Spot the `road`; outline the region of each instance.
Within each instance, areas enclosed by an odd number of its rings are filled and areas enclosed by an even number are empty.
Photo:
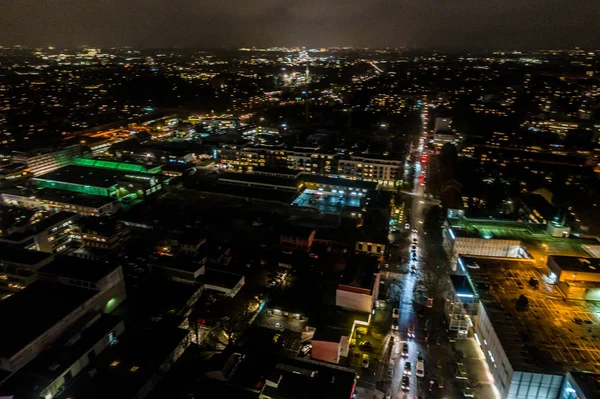
[[[406,249],[409,262],[409,268],[416,271],[407,273],[402,280],[401,286],[398,325],[398,331],[399,341],[395,349],[397,354],[394,366],[395,368],[392,383],[392,398],[425,398],[425,394],[429,387],[429,382],[426,378],[416,377],[417,357],[419,353],[425,354],[427,345],[425,341],[426,333],[424,332],[425,322],[422,317],[416,312],[413,304],[415,285],[417,284],[419,267],[421,261],[422,249],[424,211],[426,204],[424,195],[426,180],[426,173],[421,172],[427,168],[421,164],[427,161],[423,157],[425,145],[426,127],[428,116],[428,107],[424,103],[423,112],[421,117],[423,122],[422,133],[410,156],[414,161],[411,167],[415,167],[413,190],[409,193],[411,211],[409,220],[411,232],[408,236],[408,241]],[[406,362],[411,362],[410,384],[408,392],[400,385]],[[402,348],[404,343],[408,343],[408,357],[402,357]],[[409,337],[409,329],[415,333],[415,337]]]

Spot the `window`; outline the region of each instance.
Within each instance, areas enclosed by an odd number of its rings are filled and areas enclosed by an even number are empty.
[[[377,246],[377,251],[378,253],[382,253],[382,247],[381,246]]]
[[[367,247],[368,252],[372,252],[372,248],[373,246],[369,244]]]

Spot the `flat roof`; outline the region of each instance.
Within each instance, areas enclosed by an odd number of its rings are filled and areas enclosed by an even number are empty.
[[[96,399],[103,399],[108,397],[116,399],[136,397],[139,390],[158,372],[159,368],[185,339],[190,331],[177,328],[169,328],[158,323],[154,328],[127,332],[116,345],[108,348],[95,360],[94,365],[96,372],[92,377],[87,373],[83,373],[61,394],[65,397]]]
[[[13,328],[0,328],[0,356],[10,358],[31,342],[57,323],[96,294],[93,290],[43,281],[37,281],[20,291],[0,302],[0,312],[2,324],[6,326],[13,326]]]
[[[283,186],[297,188],[296,180],[288,178],[262,174],[245,173],[241,173],[227,172],[218,176],[219,182],[242,182],[253,183],[266,184],[276,186]]]
[[[109,188],[115,185],[120,181],[129,176],[139,177],[154,176],[150,174],[112,169],[78,165],[68,165],[51,172],[35,177],[34,180],[52,181],[78,185],[90,186],[104,188]]]
[[[570,371],[569,373],[571,377],[583,394],[586,399],[599,398],[600,396],[600,374],[593,373],[589,373],[577,371]]]
[[[112,203],[117,203],[116,199],[108,197],[74,192],[48,188],[40,188],[35,191],[34,194],[38,199],[75,205],[98,208],[105,206]]]
[[[58,277],[67,278],[92,282],[97,282],[109,274],[120,266],[118,264],[101,261],[97,261],[64,255],[57,255],[51,263],[43,267],[38,271],[39,275],[48,278]]]
[[[547,283],[535,263],[516,260],[461,256],[464,261],[477,263],[480,267],[467,269],[468,277],[475,289],[513,369],[519,371],[539,373],[562,374],[571,369],[594,372],[600,372],[600,342],[598,338],[600,321],[600,303],[591,301],[567,300],[556,286]],[[529,300],[529,309],[524,311],[516,311],[516,300],[523,293]],[[539,289],[534,289],[529,286],[529,281],[533,276],[539,281]]]
[[[20,398],[25,397],[30,398],[37,397],[41,390],[52,383],[63,373],[84,355],[99,341],[123,321],[118,317],[102,313],[90,326],[75,332],[71,335],[67,335],[63,338],[72,338],[76,333],[78,337],[77,341],[69,345],[57,345],[42,353],[13,375],[5,382],[0,384],[0,395],[15,395]]]
[[[315,183],[315,184],[332,185],[351,188],[359,189],[374,190],[378,187],[376,182],[367,182],[358,180],[354,180],[339,178],[331,178],[323,176],[317,175],[308,174],[304,173],[298,179],[301,181]]]
[[[594,258],[585,258],[573,256],[560,256],[552,255],[548,257],[548,260],[552,259],[563,271],[581,272],[590,273],[600,273],[600,259]]]
[[[333,398],[349,398],[352,394],[355,382],[356,374],[354,370],[337,366],[332,366],[322,362],[318,362],[307,359],[282,359],[273,370],[272,375],[279,380],[277,388],[266,384],[263,392],[272,398],[288,399],[312,397]]]
[[[0,264],[4,262],[13,264],[34,266],[47,260],[52,258],[54,254],[39,251],[22,249],[22,247],[6,243],[0,243]]]
[[[450,275],[450,280],[454,290],[457,295],[474,296],[475,294],[471,285],[467,277],[463,275]]]
[[[206,284],[222,287],[229,289],[232,289],[245,277],[239,274],[223,271],[213,268],[207,266],[205,273],[202,277],[202,281]]]
[[[379,259],[373,256],[360,254],[354,254],[349,259],[346,267],[342,273],[340,280],[340,284],[343,285],[371,290],[375,279],[375,275],[379,270]]]

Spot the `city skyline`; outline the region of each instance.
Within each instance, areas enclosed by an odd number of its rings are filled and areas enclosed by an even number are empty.
[[[81,2],[63,1],[59,6],[24,0],[17,0],[5,5],[0,21],[4,28],[0,35],[0,45],[14,45],[72,47],[84,44],[101,47],[129,46],[150,48],[169,47],[201,47],[206,48],[252,46],[365,47],[375,48],[400,46],[447,49],[538,49],[579,47],[589,49],[600,47],[600,29],[595,22],[595,16],[600,13],[600,4],[586,0],[575,2],[534,0],[529,2],[505,1],[486,4],[471,0],[443,3],[431,1],[407,1],[397,4],[388,0],[370,1],[309,0],[305,2],[262,0],[251,3],[235,1],[224,4],[211,0],[196,2],[185,0],[166,2],[162,0],[119,2],[108,0],[101,2]]]

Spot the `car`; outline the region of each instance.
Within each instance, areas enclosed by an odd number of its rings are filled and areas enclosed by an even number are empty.
[[[412,242],[416,244],[418,243],[418,242],[417,238],[413,238]]]
[[[416,376],[419,377],[424,377],[424,361],[423,357],[419,354],[417,357],[416,370]]]
[[[412,265],[411,268],[410,272],[414,274],[415,272],[416,274],[416,269],[414,265]]]
[[[408,357],[409,355],[409,348],[407,343],[404,343],[402,349],[402,357]]]
[[[405,362],[403,374],[408,375],[410,375],[412,370],[411,368],[412,366],[411,362],[407,362],[409,361]]]
[[[368,341],[363,341],[359,343],[359,347],[365,349],[371,349],[373,346],[372,342]]]
[[[410,224],[409,223],[405,223],[404,228],[407,230],[411,229],[410,228]]]
[[[319,258],[318,255],[317,255],[313,253],[309,253],[309,255],[308,256],[313,259],[317,259]]]
[[[401,386],[404,391],[408,391],[410,388],[410,378],[406,375],[405,374],[402,378]]]
[[[412,250],[416,250],[416,245],[412,245],[411,248]]]
[[[414,325],[410,325],[408,328],[408,334],[407,334],[409,338],[414,338],[415,336],[415,330]]]
[[[362,361],[362,367],[364,368],[368,368],[369,366],[369,355],[367,354],[363,354]]]
[[[398,327],[399,328],[397,324],[393,323],[395,324],[392,324],[392,330],[394,331],[398,331]]]
[[[305,355],[309,353],[312,349],[312,344],[306,344],[301,348],[301,352]]]
[[[283,249],[281,252],[286,255],[292,255],[292,250]]]
[[[393,308],[393,310],[392,314],[394,319],[398,319],[399,317],[399,309],[397,308]]]
[[[412,259],[413,261],[417,261],[418,260],[417,256],[414,256],[413,254]]]
[[[417,234],[417,232],[418,232],[416,228],[413,228],[412,231],[412,233]]]
[[[465,387],[463,390],[463,397],[468,398],[474,398],[475,396],[473,391],[472,388],[468,387]]]

